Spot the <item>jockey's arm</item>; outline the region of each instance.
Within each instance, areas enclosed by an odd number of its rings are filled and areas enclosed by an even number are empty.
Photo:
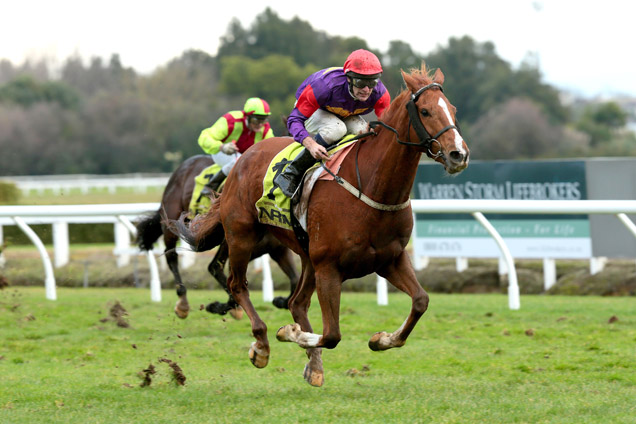
[[[198,143],[204,152],[208,154],[217,154],[220,150],[224,140],[228,135],[228,121],[223,117],[221,117],[210,127],[202,131],[198,139]]]
[[[388,93],[388,89],[376,103],[374,106],[374,111],[379,120],[380,119],[385,110],[389,107],[391,101],[389,91]]]
[[[320,160],[321,159],[326,160],[330,157],[325,147],[316,142],[311,136],[307,136],[302,143],[305,147],[310,153],[314,159]]]
[[[311,85],[307,85],[297,100],[295,106],[288,118],[287,124],[289,133],[294,139],[296,141],[303,144],[305,139],[310,136],[309,132],[305,129],[305,122],[314,112],[320,108],[319,102],[315,96]]]

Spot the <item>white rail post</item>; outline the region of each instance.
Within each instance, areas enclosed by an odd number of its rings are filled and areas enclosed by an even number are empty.
[[[116,222],[114,225],[114,231],[115,251],[117,252],[116,265],[120,268],[126,266],[130,263],[130,255],[126,252],[130,249],[131,239],[131,233],[125,224],[121,222]]]
[[[262,266],[262,280],[263,302],[269,302],[273,301],[274,297],[274,292],[273,281],[269,259],[270,258],[268,254],[265,254],[260,258]]]
[[[69,238],[68,223],[59,221],[52,224],[53,230],[54,259],[55,268],[59,268],[68,264],[70,256]]]
[[[594,257],[590,258],[590,275],[594,275],[602,271],[603,271],[607,261],[607,257]]]
[[[147,250],[147,256],[150,272],[150,280],[151,300],[159,303],[162,299],[161,294],[161,286],[159,278],[159,274],[156,259],[152,250]]]
[[[18,226],[29,238],[37,248],[41,256],[45,271],[45,284],[46,298],[50,300],[57,300],[56,291],[56,285],[52,263],[43,243],[34,231],[25,223],[23,219],[17,216],[11,217]]]
[[[517,275],[514,261],[506,244],[503,239],[492,225],[484,216],[481,212],[474,212],[472,214],[492,236],[499,247],[505,259],[508,269],[508,284],[509,308],[512,310],[520,310],[520,292],[517,279]]]
[[[508,272],[509,273],[507,264],[505,259],[503,256],[499,256],[498,261],[498,274],[500,278],[506,276],[507,279]]]
[[[456,268],[457,272],[462,272],[468,269],[468,258],[462,257],[457,257],[456,260]]]
[[[377,293],[377,301],[378,305],[388,305],[388,293],[387,280],[381,276],[377,275],[376,289]]]
[[[421,256],[414,253],[414,263],[413,263],[415,270],[421,270],[427,268],[431,259],[427,256]]]
[[[156,259],[152,250],[148,250],[146,255],[148,262],[150,274],[150,280],[151,300],[157,302],[161,302],[161,285],[159,277],[159,273],[157,264]],[[136,227],[132,224],[128,218],[122,215],[117,215],[118,220],[127,227],[133,237],[136,237],[137,233]]]
[[[543,258],[544,284],[544,290],[549,290],[556,282],[556,275],[557,277],[556,268],[556,263],[555,259],[549,258]]]
[[[0,226],[0,268],[4,268],[6,261],[4,254],[3,243],[3,228],[1,224]]]

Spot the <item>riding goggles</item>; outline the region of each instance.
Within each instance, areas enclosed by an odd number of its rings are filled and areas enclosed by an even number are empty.
[[[360,88],[367,87],[372,88],[376,87],[380,79],[376,78],[371,79],[369,78],[358,78],[352,77],[352,83],[356,88]]]
[[[248,118],[250,123],[260,125],[265,123],[266,121],[267,123],[268,117],[266,116],[251,116]]]

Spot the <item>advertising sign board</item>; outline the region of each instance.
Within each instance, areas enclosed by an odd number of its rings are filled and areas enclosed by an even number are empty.
[[[420,199],[505,199],[528,200],[587,200],[585,161],[499,161],[483,162],[475,161],[459,176],[446,176],[438,164],[420,164],[415,180],[413,198]],[[490,214],[486,217],[504,239],[514,258],[590,258],[592,251],[589,219],[587,215],[518,215]],[[442,257],[500,257],[500,250],[484,228],[470,214],[431,214],[417,213],[415,224],[414,250],[419,256]]]

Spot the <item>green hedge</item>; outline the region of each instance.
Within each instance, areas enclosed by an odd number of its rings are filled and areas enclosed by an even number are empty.
[[[0,204],[16,204],[20,197],[20,192],[16,185],[13,183],[8,182],[0,181]]]
[[[114,225],[112,224],[69,224],[69,241],[73,244],[100,243],[114,243]],[[32,243],[24,233],[16,226],[3,226],[4,243],[8,245],[23,245]],[[32,225],[30,226],[45,244],[52,244],[52,224],[42,224],[40,225]]]

